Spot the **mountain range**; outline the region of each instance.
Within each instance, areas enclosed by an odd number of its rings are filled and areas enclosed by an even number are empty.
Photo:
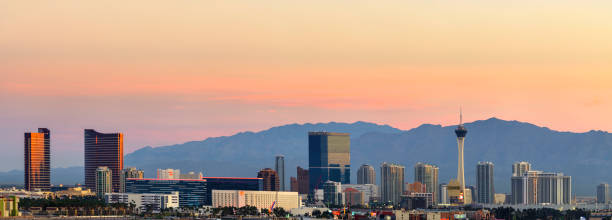
[[[455,177],[457,170],[457,148],[456,137],[453,131],[456,126],[444,126],[427,124],[408,130],[400,130],[387,125],[380,125],[366,122],[344,123],[331,122],[312,124],[292,124],[275,127],[259,132],[242,132],[231,136],[215,137],[175,145],[159,147],[145,147],[123,157],[125,166],[132,166],[145,170],[145,177],[154,177],[156,168],[177,168],[184,172],[203,172],[205,176],[255,177],[260,169],[268,167],[274,168],[274,156],[281,154],[285,156],[286,176],[286,184],[289,188],[289,176],[296,176],[296,166],[308,167],[308,145],[307,132],[314,131],[347,132],[351,134],[351,182],[356,182],[356,171],[362,163],[372,164],[379,171],[379,165],[383,162],[393,162],[406,166],[406,182],[413,182],[413,166],[419,161],[439,166],[439,182],[444,183]],[[532,169],[553,172],[561,172],[572,177],[574,195],[594,196],[596,185],[602,182],[612,182],[612,177],[606,168],[612,167],[612,134],[602,131],[591,131],[583,133],[561,132],[527,123],[491,118],[464,124],[468,131],[465,143],[465,177],[467,185],[475,185],[475,168],[478,161],[489,161],[495,163],[495,188],[497,193],[510,193],[511,164],[518,161],[526,161],[532,163]],[[74,183],[83,181],[82,167],[52,169],[53,182]],[[23,179],[23,171],[0,172],[0,183],[21,183]]]

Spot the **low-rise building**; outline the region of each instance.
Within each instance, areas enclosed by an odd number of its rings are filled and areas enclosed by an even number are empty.
[[[18,206],[19,202],[19,198],[15,196],[8,196],[4,197],[0,197],[0,217],[7,217],[20,216],[20,214]]]
[[[280,207],[288,211],[289,210],[300,207],[301,202],[298,196],[298,192],[267,191],[256,191],[234,190],[212,190],[212,207],[233,207],[254,206],[260,209],[264,208],[269,209],[272,207]]]
[[[95,196],[96,194],[89,189],[84,189],[81,187],[72,187],[74,188],[69,188],[65,190],[59,191],[54,192],[55,197],[60,197],[60,198],[64,197],[67,198],[78,197],[91,196]]]
[[[379,196],[378,190],[378,186],[374,184],[342,184],[341,186],[343,191],[347,189],[348,188],[352,188],[357,190],[363,193],[363,201],[364,203],[368,203],[372,201],[374,197],[375,198],[378,198]]]
[[[161,210],[171,208],[179,208],[179,192],[173,192],[170,194],[165,194],[143,193],[106,193],[104,198],[106,203],[116,203],[135,204],[136,210],[139,212],[145,212],[150,210],[154,213],[159,213]]]

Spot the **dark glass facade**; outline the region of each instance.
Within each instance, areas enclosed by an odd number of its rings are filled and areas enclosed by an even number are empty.
[[[206,201],[210,199],[211,195],[208,189],[206,180],[182,179],[145,179],[129,178],[125,180],[125,187],[126,193],[150,193],[169,194],[173,192],[179,192],[179,206],[183,207],[194,206],[201,206],[206,205]]]
[[[316,132],[309,132],[309,193],[312,193],[314,189],[320,189],[323,183],[329,180],[335,182],[339,182],[343,184],[350,184],[350,134],[346,133]]]
[[[279,177],[276,171],[269,168],[266,168],[259,171],[257,177],[263,179],[263,190],[266,191],[280,191],[279,189],[280,184],[278,183],[280,182]]]
[[[27,191],[34,191],[38,190],[43,191],[50,191],[50,131],[46,128],[39,128],[37,133],[24,133],[24,186]]]
[[[95,191],[95,172],[98,167],[105,166],[109,168],[112,172],[112,192],[120,192],[121,188],[121,175],[123,168],[123,133],[99,133],[92,129],[84,129],[84,144],[85,148],[84,157],[85,166],[84,170],[85,182],[85,186]]]
[[[205,177],[203,178],[207,183],[207,191],[206,196],[205,205],[212,205],[212,190],[238,190],[263,191],[263,178],[244,178],[222,177]]]

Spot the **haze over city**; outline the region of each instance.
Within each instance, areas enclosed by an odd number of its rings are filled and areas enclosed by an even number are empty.
[[[44,2],[2,1],[0,6],[0,141],[2,170],[23,169],[21,148],[23,133],[47,126],[53,130],[52,167],[83,166],[83,128],[94,128],[103,132],[124,132],[126,154],[145,146],[164,146],[244,131],[256,131],[288,123],[369,121],[406,130],[427,123],[447,125],[457,124],[458,106],[463,106],[466,122],[494,117],[528,122],[562,131],[612,130],[611,102],[607,98],[612,96],[612,42],[611,3],[607,1],[565,1],[461,2],[395,1],[385,2],[353,1],[265,2],[135,1],[119,3],[70,1]]]

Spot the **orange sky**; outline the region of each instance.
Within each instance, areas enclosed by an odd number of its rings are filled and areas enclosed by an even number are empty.
[[[52,128],[55,166],[82,165],[82,128],[94,128],[104,132],[122,131],[126,134],[126,153],[146,145],[159,146],[249,130],[258,130],[287,123],[342,121],[349,122],[360,120],[387,124],[407,130],[423,123],[457,124],[457,110],[462,104],[466,121],[495,117],[529,122],[563,131],[612,130],[612,17],[610,1],[460,1],[276,1],[120,1],[88,2],[75,0],[58,2],[36,1],[0,1],[0,105],[0,149],[20,149],[23,132],[43,126]],[[4,169],[20,168],[20,150],[0,155],[0,161],[15,162],[15,166],[3,164]]]

